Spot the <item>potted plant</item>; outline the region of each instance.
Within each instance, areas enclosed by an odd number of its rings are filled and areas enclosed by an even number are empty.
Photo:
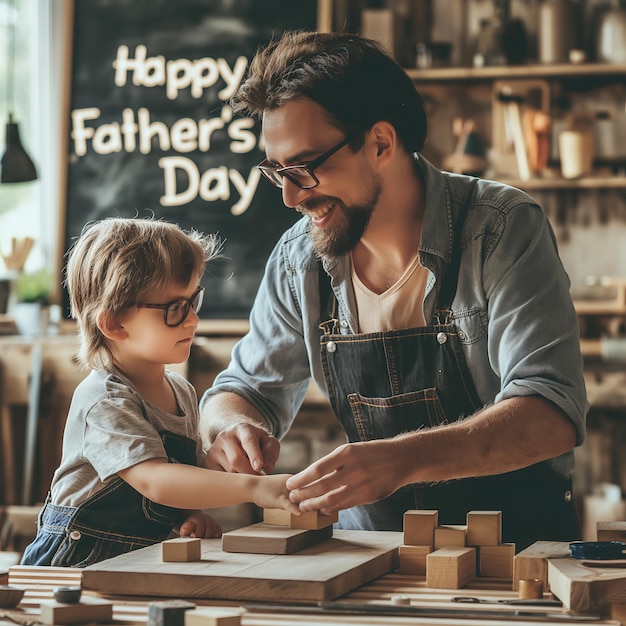
[[[38,336],[46,333],[48,322],[48,306],[53,290],[54,280],[52,275],[45,267],[33,272],[20,272],[15,281],[15,290],[16,302],[13,306],[12,315],[20,333],[29,336]]]

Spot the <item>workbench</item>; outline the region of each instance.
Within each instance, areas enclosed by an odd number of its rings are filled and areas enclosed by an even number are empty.
[[[610,619],[594,620],[579,618],[574,621],[564,618],[558,622],[538,618],[513,618],[516,610],[524,609],[524,613],[562,613],[563,609],[551,607],[518,607],[499,604],[460,604],[452,602],[451,598],[457,596],[470,596],[490,600],[514,599],[518,595],[512,591],[510,581],[482,578],[475,581],[462,590],[445,590],[427,589],[423,577],[389,573],[345,595],[337,601],[380,606],[394,606],[391,599],[397,596],[409,597],[411,607],[426,607],[448,609],[462,612],[480,610],[511,611],[511,618],[479,619],[453,615],[434,618],[363,615],[301,614],[294,611],[284,612],[263,612],[253,609],[245,611],[241,622],[243,626],[320,626],[337,625],[364,626],[386,626],[410,624],[452,626],[463,626],[516,624],[520,626],[535,626],[553,623],[574,624],[595,624],[599,626],[615,625],[619,623]],[[82,570],[70,568],[33,567],[15,566],[9,569],[9,584],[27,588],[19,608],[18,618],[14,622],[0,616],[0,625],[12,626],[16,623],[33,625],[37,623],[40,601],[52,598],[54,588],[59,586],[80,585]],[[136,598],[127,596],[101,595],[113,603],[114,624],[147,624],[148,602],[161,598]],[[233,603],[206,600],[192,600],[199,606],[237,606]],[[89,591],[84,594],[97,595]]]

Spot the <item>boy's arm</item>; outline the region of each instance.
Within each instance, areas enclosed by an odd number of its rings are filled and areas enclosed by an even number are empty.
[[[281,508],[289,510],[293,514],[299,514],[298,506],[289,501],[289,494],[285,484],[290,475],[274,475],[262,476],[221,472],[184,464],[170,463],[164,458],[153,458],[139,463],[119,472],[119,476],[141,494],[150,500],[164,505],[182,509],[204,509],[227,506],[248,502],[252,502],[262,508]]]

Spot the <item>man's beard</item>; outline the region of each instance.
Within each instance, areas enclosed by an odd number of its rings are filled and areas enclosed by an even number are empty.
[[[333,217],[334,225],[320,228],[310,225],[309,233],[315,252],[321,256],[335,258],[342,256],[352,251],[361,239],[366,230],[381,193],[381,184],[380,179],[377,175],[368,186],[366,198],[361,203],[348,206],[337,198],[326,197],[323,203],[318,198],[315,204],[334,204]],[[310,208],[314,206],[311,202]]]

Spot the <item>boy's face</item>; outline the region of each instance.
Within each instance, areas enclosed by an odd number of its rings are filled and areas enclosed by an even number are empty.
[[[116,359],[121,362],[127,360],[126,366],[140,367],[144,364],[164,365],[184,362],[188,357],[195,334],[199,319],[195,310],[202,293],[197,279],[193,279],[185,288],[174,286],[148,296],[150,301],[131,308],[121,321],[121,338],[115,341]],[[169,324],[177,322],[181,309],[188,309],[187,315],[181,323],[174,326]],[[168,325],[165,320],[166,312],[162,307],[167,304],[171,305],[167,314]]]

